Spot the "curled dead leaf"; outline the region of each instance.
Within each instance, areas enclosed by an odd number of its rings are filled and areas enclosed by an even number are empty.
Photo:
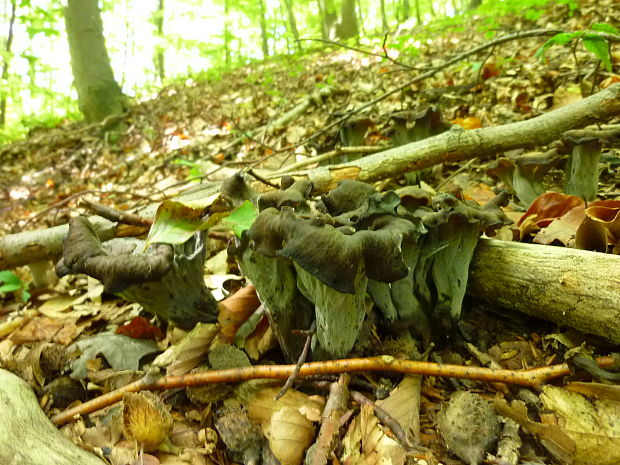
[[[269,423],[265,429],[266,435],[269,441],[269,445],[272,452],[282,465],[297,465],[301,463],[306,450],[311,443],[315,435],[314,427],[311,422],[302,415],[299,410],[291,407],[282,407],[272,415]]]

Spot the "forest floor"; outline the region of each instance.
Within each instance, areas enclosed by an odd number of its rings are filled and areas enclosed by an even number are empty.
[[[534,55],[552,33],[499,43],[442,69],[454,57],[491,41],[480,31],[485,23],[474,20],[463,30],[446,27],[418,45],[417,56],[379,49],[365,52],[343,47],[249,65],[208,81],[191,80],[165,87],[152,99],[132,103],[118,120],[106,122],[117,129],[106,132],[101,124],[68,123],[60,127],[33,130],[28,138],[0,148],[0,236],[64,224],[75,215],[91,213],[81,201],[85,198],[122,210],[161,202],[203,182],[224,180],[240,170],[253,169],[263,177],[274,171],[298,170],[358,160],[362,156],[437,135],[453,124],[468,130],[525,121],[579,101],[620,80],[617,74],[608,73],[584,47],[550,47],[542,60]],[[606,376],[593,368],[576,371],[552,384],[558,391],[521,388],[504,383],[436,376],[415,377],[383,372],[352,376],[347,382],[356,395],[346,396],[331,440],[334,448],[317,443],[314,448],[329,450],[330,463],[504,464],[619,463],[620,444],[618,391],[614,391],[616,404],[582,402],[580,408],[593,418],[607,416],[608,422],[586,424],[555,405],[569,396],[564,383]],[[58,379],[70,380],[65,366],[46,372],[41,355],[131,323],[139,337],[156,340],[142,355],[173,348],[185,333],[155,319],[136,329],[139,306],[106,293],[91,278],[68,276],[38,289],[30,288],[31,299],[24,304],[18,292],[6,292],[0,302],[0,366],[21,376],[32,385],[45,412],[52,417],[75,403],[135,381],[143,374],[127,364],[114,365],[111,350],[81,364],[88,376],[65,392]],[[164,447],[148,449],[140,458],[126,416],[123,436],[118,405],[98,411],[64,427],[69,438],[113,463],[220,464],[251,461],[249,452],[258,440],[246,416],[224,401],[243,394],[223,386],[216,392],[166,390],[162,397],[172,414]],[[536,234],[570,210],[565,204],[560,214],[530,207],[539,190],[562,192],[565,160],[557,144],[515,149],[505,153],[482,153],[465,161],[439,163],[417,172],[380,180],[374,184],[380,192],[414,184],[431,193],[447,192],[483,205],[505,188],[513,197],[504,212],[515,224],[501,228],[498,238],[573,247],[576,227],[563,225],[543,235]],[[562,362],[585,346],[591,355],[607,355],[615,346],[606,340],[467,296],[458,325],[459,336],[439,341],[429,360],[445,363],[516,370]],[[285,397],[303,425],[291,426],[297,417],[289,413],[278,420],[299,437],[283,439],[275,419],[265,419],[270,448],[299,451],[279,461],[296,464],[328,421],[320,415],[330,388],[346,381],[336,375],[298,381]],[[586,30],[594,23],[620,24],[620,3],[613,1],[582,1],[577,15],[569,17],[564,6],[553,6],[536,21],[515,17],[499,18],[507,32],[543,29]],[[222,258],[227,238],[211,237],[206,266],[211,277],[207,282],[217,296],[226,296],[245,284],[237,269]],[[620,169],[618,144],[613,139],[602,142],[598,199],[612,202],[604,207],[620,209]],[[466,449],[453,443],[444,404],[458,391],[476,392],[464,423]],[[246,339],[244,349],[255,366],[282,362],[274,337],[263,330]],[[531,414],[503,400],[501,449],[486,447],[487,432],[468,430],[467,422],[493,430],[484,414],[494,398],[498,411],[502,400],[519,399]],[[279,410],[271,400],[281,384],[256,386],[250,414],[260,417]],[[514,174],[520,156],[543,157],[553,150],[553,156],[535,167],[546,172],[534,185]],[[393,336],[375,327],[368,335],[376,341],[361,356],[381,355]],[[201,363],[179,352],[170,356],[178,363],[165,374],[186,374]],[[360,391],[393,413],[387,419],[369,408]],[[539,214],[537,229],[517,222],[533,213]],[[403,406],[396,396],[420,397],[416,408]],[[15,270],[24,283],[30,280],[27,266]],[[617,73],[620,56],[614,44],[611,57]],[[394,433],[398,420],[411,436]],[[618,117],[604,123],[617,132]],[[263,451],[263,463],[274,463]],[[429,77],[409,83],[424,72]],[[404,445],[393,437],[417,443]]]

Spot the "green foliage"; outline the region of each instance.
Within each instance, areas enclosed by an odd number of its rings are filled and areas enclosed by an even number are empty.
[[[597,23],[592,26],[591,30],[585,31],[578,31],[567,33],[560,33],[554,36],[550,39],[536,52],[535,56],[542,59],[547,49],[554,45],[566,46],[580,40],[582,41],[584,48],[597,57],[603,64],[607,71],[611,72],[612,68],[610,49],[610,42],[603,36],[596,33],[599,32],[605,32],[603,33],[618,35],[618,30],[613,26],[601,23]]]
[[[21,297],[24,302],[28,301],[30,299],[31,295],[27,290],[29,286],[16,275],[11,271],[5,270],[0,272],[0,293],[7,293],[14,292],[21,293]]]
[[[201,166],[199,163],[184,159],[178,158],[173,160],[173,164],[189,167],[190,169],[189,173],[186,179],[195,178],[202,176],[204,174]]]
[[[251,202],[246,200],[246,201],[233,211],[228,217],[224,219],[223,223],[229,227],[239,237],[241,237],[242,232],[251,228],[257,216],[257,212],[256,209]]]

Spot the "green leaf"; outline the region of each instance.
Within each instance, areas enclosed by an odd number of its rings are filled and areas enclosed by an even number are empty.
[[[22,286],[17,284],[9,283],[1,285],[0,288],[0,292],[7,293],[16,291],[22,288]]]
[[[591,30],[603,32],[611,34],[618,35],[620,34],[620,32],[617,28],[612,25],[605,23],[596,23],[591,26]]]
[[[5,271],[0,271],[0,282],[1,282],[5,285],[9,285],[9,284],[18,286],[17,289],[21,288],[24,284],[18,276],[13,273],[14,272],[7,270],[3,270]]]
[[[83,379],[87,374],[87,362],[94,359],[100,354],[104,356],[110,365],[115,371],[130,370],[134,371],[138,369],[140,359],[144,356],[158,351],[155,341],[148,339],[137,339],[122,335],[111,333],[101,333],[92,337],[78,341],[69,348],[73,350],[78,349],[81,351],[81,355],[72,365],[72,372],[71,377],[77,379]]]
[[[583,44],[586,49],[592,53],[602,62],[605,67],[607,71],[611,72],[612,68],[608,42],[604,39],[598,36],[594,35],[588,35],[583,38]]]
[[[203,199],[202,204],[189,202],[164,201],[159,207],[156,214],[154,223],[150,229],[145,245],[145,249],[153,243],[164,243],[172,245],[185,243],[195,232],[206,229],[219,221],[224,214],[216,214],[212,215],[207,219],[203,219],[205,201]],[[209,198],[212,204],[214,199]]]
[[[145,248],[153,243],[180,244],[185,242],[197,231],[198,231],[203,223],[202,217],[203,209],[188,207],[178,202],[170,201],[164,201],[159,207],[156,214],[154,223],[150,229],[146,242]]]
[[[242,232],[250,228],[257,216],[257,211],[250,201],[247,200],[232,212],[222,223],[227,224],[239,238],[241,236]]]
[[[538,58],[542,58],[546,50],[553,45],[565,45],[571,42],[573,39],[582,35],[582,32],[578,31],[577,32],[567,33],[560,33],[555,35],[539,48],[535,55]]]

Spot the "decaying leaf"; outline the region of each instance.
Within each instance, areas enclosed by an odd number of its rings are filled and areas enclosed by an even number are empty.
[[[406,451],[400,443],[389,436],[380,424],[374,413],[371,405],[363,404],[360,413],[351,423],[343,440],[343,448],[342,463],[349,465],[402,465],[406,463]]]
[[[305,454],[306,450],[311,443],[315,435],[315,431],[312,422],[305,418],[297,409],[290,407],[281,407],[271,417],[267,425],[263,428],[268,439],[270,449],[281,465],[299,465],[302,461]]]
[[[142,357],[146,355],[157,351],[158,349],[154,341],[150,339],[135,339],[122,335],[111,333],[101,333],[99,334],[76,342],[72,347],[81,351],[81,355],[72,365],[73,372],[71,376],[78,379],[84,378],[87,374],[87,363],[101,353],[105,358],[115,371],[130,370],[137,370],[139,367],[139,362]]]
[[[494,405],[498,413],[515,421],[527,431],[535,435],[551,455],[559,462],[563,464],[573,464],[576,448],[575,441],[570,438],[563,430],[556,425],[535,422],[529,419],[526,405],[522,401],[514,400],[510,406],[504,399],[494,399]]]
[[[599,465],[614,465],[620,462],[620,403],[608,400],[597,400],[590,402],[580,394],[546,384],[540,397],[545,407],[555,412],[560,419],[558,426],[576,443],[574,465],[589,465],[595,463]]]
[[[496,442],[500,431],[499,419],[490,404],[475,394],[467,391],[457,391],[452,396],[449,402],[443,406],[438,415],[437,424],[444,440],[449,449],[469,465],[478,465],[484,459],[486,454]]]

